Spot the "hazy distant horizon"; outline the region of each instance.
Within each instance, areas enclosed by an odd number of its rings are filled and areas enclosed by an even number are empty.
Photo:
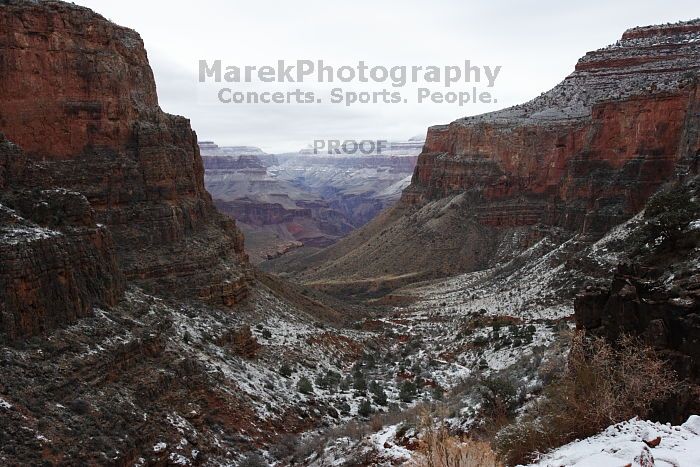
[[[161,107],[168,112],[189,117],[200,140],[210,140],[222,146],[256,146],[269,153],[294,152],[319,139],[382,139],[400,141],[424,134],[429,126],[448,123],[458,118],[496,110],[525,102],[552,88],[573,70],[576,62],[585,53],[615,42],[630,27],[689,20],[700,16],[700,6],[696,1],[640,2],[624,1],[613,4],[600,0],[574,6],[557,2],[493,2],[485,4],[447,0],[428,3],[409,1],[392,6],[363,0],[351,4],[333,5],[316,0],[295,4],[280,1],[245,4],[215,0],[188,2],[77,0],[77,4],[87,6],[118,24],[135,29],[142,35],[156,79]],[[212,90],[197,81],[199,60],[218,60],[239,66],[272,64],[280,60],[323,60],[338,67],[363,61],[388,67],[395,66],[460,64],[467,60],[482,65],[502,66],[502,71],[493,88],[497,104],[469,104],[465,106],[426,103],[364,104],[348,107],[338,104],[222,104],[212,99]],[[287,91],[290,87],[279,83],[247,83],[237,88],[253,91]],[[330,86],[304,82],[302,87],[323,93]],[[351,90],[378,89],[354,84],[341,87]],[[406,86],[406,94],[412,96],[414,89]]]

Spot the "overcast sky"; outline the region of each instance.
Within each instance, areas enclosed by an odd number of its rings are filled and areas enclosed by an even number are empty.
[[[78,0],[114,22],[137,30],[143,38],[156,79],[161,106],[165,111],[189,117],[200,140],[213,140],[222,145],[252,145],[270,152],[297,150],[317,139],[377,139],[404,140],[424,133],[429,126],[523,102],[551,88],[571,72],[580,55],[615,42],[628,27],[700,18],[700,4],[697,0],[633,1],[590,0],[586,2],[546,1],[499,1],[479,2],[464,0],[402,1],[356,0],[351,2],[324,0],[298,1],[231,1]],[[428,87],[432,92],[470,91],[474,83],[463,83],[446,88],[440,83],[420,83],[398,89],[409,103],[344,105],[328,103],[330,88],[341,87],[345,91],[395,91],[389,83],[348,83],[318,84],[308,78],[302,83],[278,83],[222,84],[197,82],[199,61],[221,59],[224,66],[275,65],[279,59],[293,65],[297,60],[321,60],[337,68],[344,65],[355,66],[361,59],[371,66],[458,66],[468,59],[472,65],[503,67],[491,89],[486,82],[477,83],[479,91],[490,90],[497,104],[417,103],[417,87]],[[216,97],[222,87],[255,92],[301,90],[315,92],[324,102],[320,104],[222,104]]]

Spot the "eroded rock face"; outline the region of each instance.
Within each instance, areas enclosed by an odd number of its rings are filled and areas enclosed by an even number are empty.
[[[700,50],[696,41],[700,34],[700,22],[695,21],[675,28],[661,26],[646,28],[644,34],[628,31],[617,44],[588,54],[579,61],[575,71],[556,87],[533,101],[510,109],[456,121],[449,125],[431,128],[410,187],[403,195],[405,204],[420,204],[464,191],[478,191],[481,199],[474,207],[479,221],[484,225],[508,227],[541,223],[578,231],[600,233],[640,210],[650,195],[663,183],[675,175],[697,168],[700,97],[697,90]],[[479,213],[480,207],[509,203],[485,215]]]
[[[578,295],[574,303],[576,326],[588,334],[604,338],[614,345],[625,336],[632,336],[652,347],[670,364],[683,384],[671,401],[658,408],[660,417],[669,420],[679,420],[697,412],[700,401],[697,397],[700,380],[700,221],[700,177],[691,177],[664,189],[652,197],[642,214],[636,217],[639,221],[633,234],[618,243],[629,251],[623,262],[614,270],[606,275],[606,281],[596,286],[589,286]]]
[[[606,338],[615,343],[623,334],[638,336],[661,352],[670,360],[679,376],[700,383],[700,306],[700,278],[697,274],[676,279],[671,286],[658,281],[662,271],[633,264],[619,266],[609,288],[590,289],[583,292],[575,302],[575,314],[577,327]]]
[[[4,173],[0,195],[0,332],[11,339],[35,335],[90,315],[94,306],[112,306],[117,303],[124,289],[124,278],[118,266],[111,234],[105,226],[96,224],[93,211],[83,195],[62,189],[30,190],[18,189],[18,179],[24,171],[22,164],[27,162],[20,149],[0,136],[0,172]]]
[[[89,212],[89,223],[71,218],[71,230],[74,221],[92,233],[83,232],[78,243],[95,246],[94,251],[76,251],[65,245],[65,254],[71,258],[65,268],[77,271],[70,263],[96,262],[88,267],[91,274],[124,277],[153,292],[163,292],[189,298],[199,298],[229,306],[244,300],[250,275],[241,234],[234,221],[218,213],[204,187],[204,170],[195,134],[186,118],[166,114],[159,109],[153,76],[143,44],[136,32],[113,24],[88,9],[63,2],[11,0],[0,4],[0,131],[27,154],[21,158],[7,150],[0,157],[0,181],[4,194],[2,202],[25,217],[22,206],[42,203],[37,194],[59,189],[81,195],[84,205],[81,212]],[[108,287],[111,292],[98,292],[88,283],[89,294],[61,292],[74,308],[67,315],[83,316],[95,302],[111,304],[118,298],[120,287]],[[81,288],[80,281],[56,266],[52,281],[62,282],[47,287]],[[24,299],[12,281],[6,283],[4,293],[21,298],[6,305],[4,313],[14,314]],[[11,254],[6,259],[32,284],[33,267],[20,266]],[[51,324],[52,318],[39,318],[37,323],[20,327],[30,334]],[[51,254],[42,240],[28,256],[32,258]],[[47,213],[32,212],[26,220],[43,227]],[[77,198],[64,197],[67,215]],[[115,253],[120,274],[115,273],[109,251]]]
[[[655,26],[627,31],[619,43],[583,56],[572,74],[550,91],[525,104],[487,114],[457,120],[450,124],[430,128],[410,184],[395,209],[305,263],[303,277],[309,283],[376,280],[387,281],[399,276],[410,281],[482,269],[508,259],[546,237],[564,239],[578,236],[593,240],[642,209],[647,199],[663,184],[697,172],[700,149],[700,95],[697,88],[700,70],[700,19],[674,26]]]
[[[86,8],[55,1],[37,2],[18,0],[3,3],[0,13],[0,41],[2,80],[0,84],[0,97],[3,103],[0,113],[0,124],[9,139],[22,146],[28,154],[52,159],[70,158],[94,148],[116,148],[126,146],[132,135],[132,126],[142,111],[158,108],[155,84],[141,38],[135,31],[115,25]]]
[[[633,263],[620,265],[613,276],[610,286],[585,289],[575,300],[575,318],[577,328],[585,331],[590,335],[601,337],[614,344],[625,336],[631,336],[652,347],[673,369],[679,381],[679,385],[667,401],[654,407],[654,416],[666,421],[675,421],[684,419],[700,410],[700,402],[697,396],[700,390],[700,276],[696,266],[685,268],[678,277],[660,269]],[[697,242],[700,235],[695,233]]]

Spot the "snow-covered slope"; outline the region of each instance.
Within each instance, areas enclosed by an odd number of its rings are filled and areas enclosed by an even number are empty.
[[[620,467],[624,466],[637,467],[693,467],[700,466],[700,416],[694,414],[682,426],[674,426],[635,419],[611,426],[598,435],[563,446],[546,455],[538,462],[530,466],[549,467]]]

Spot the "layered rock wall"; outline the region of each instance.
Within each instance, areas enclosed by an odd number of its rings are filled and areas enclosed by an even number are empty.
[[[66,270],[76,269],[68,263],[95,263],[87,269],[97,282],[101,275],[124,277],[153,292],[206,300],[231,306],[245,299],[250,273],[243,247],[243,237],[232,220],[218,213],[204,187],[204,169],[196,137],[187,119],[162,112],[158,105],[154,79],[141,38],[133,31],[113,24],[85,7],[54,1],[7,0],[0,5],[0,131],[27,154],[22,161],[8,153],[1,156],[0,178],[4,192],[2,203],[20,213],[19,205],[41,202],[37,194],[59,189],[80,194],[91,217],[90,234],[83,232],[80,242],[95,251],[80,252],[65,246]],[[121,287],[103,293],[56,267],[45,282],[61,282],[47,287],[89,289],[88,295],[61,291],[75,311],[55,313],[81,317],[97,302],[113,304]],[[21,297],[4,304],[5,316],[20,316],[23,299],[11,277],[3,285],[6,296]],[[30,334],[52,326],[53,318],[38,314],[34,324],[22,327]],[[34,269],[19,265],[14,256],[6,256],[6,270],[20,270],[30,284]],[[35,264],[41,256],[56,254],[40,241],[26,256]],[[113,269],[109,252],[117,258],[119,275]]]
[[[18,181],[25,171],[22,165],[26,160],[19,148],[0,137],[0,173],[4,173],[0,196],[0,333],[12,339],[39,334],[89,315],[95,306],[112,306],[117,303],[124,289],[124,279],[119,267],[111,234],[105,226],[96,224],[93,211],[83,195],[61,189],[35,190],[18,189]]]
[[[582,244],[601,237],[604,233],[641,210],[651,195],[663,185],[697,173],[700,156],[700,93],[700,19],[674,25],[653,26],[627,31],[616,44],[584,55],[574,72],[553,89],[524,104],[430,128],[409,186],[403,191],[400,202],[392,210],[323,252],[319,252],[301,264],[304,280],[311,284],[338,283],[362,284],[371,281],[391,283],[396,276],[408,282],[488,268],[518,256],[525,249],[546,238],[558,243],[575,237]]]
[[[406,205],[418,205],[464,191],[472,191],[481,195],[479,205],[494,205],[506,201],[513,205],[509,216],[500,206],[501,215],[487,217],[485,224],[492,226],[510,226],[543,223],[577,231],[601,233],[625,218],[639,211],[652,193],[679,172],[697,170],[698,144],[698,97],[697,84],[700,56],[697,40],[700,35],[700,23],[696,21],[676,27],[652,27],[639,31],[628,31],[616,45],[588,54],[579,61],[575,72],[553,90],[526,104],[494,113],[459,120],[449,125],[430,128],[410,186],[404,193],[403,200]],[[540,212],[534,217],[528,212]]]

